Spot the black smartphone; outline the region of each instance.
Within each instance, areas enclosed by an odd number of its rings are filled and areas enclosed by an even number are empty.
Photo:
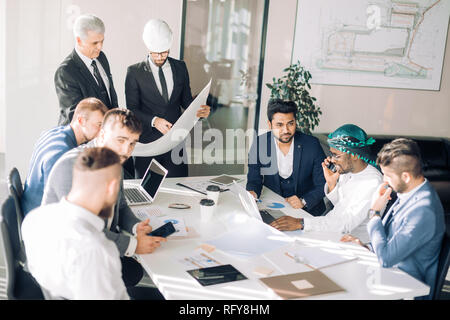
[[[336,172],[336,168],[334,164],[331,162],[329,162],[327,166],[327,168],[333,172]]]
[[[174,227],[172,222],[167,222],[167,223],[147,234],[150,236],[154,236],[161,237],[165,238],[172,234],[176,232],[176,230]]]
[[[243,280],[248,279],[242,273],[229,264],[212,267],[209,267],[191,270],[187,271],[190,275],[198,281],[202,286],[206,286],[235,281]]]

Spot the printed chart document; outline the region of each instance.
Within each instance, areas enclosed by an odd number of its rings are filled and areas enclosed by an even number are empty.
[[[131,156],[146,156],[146,157],[159,155],[168,152],[185,140],[187,136],[199,119],[196,115],[201,106],[206,104],[206,101],[210,91],[211,79],[209,82],[193,101],[171,128],[168,133],[167,133],[157,140],[146,144],[137,143]]]
[[[222,263],[215,259],[211,254],[200,248],[194,250],[187,255],[180,256],[175,258],[176,261],[182,265],[185,270],[189,270],[208,267],[212,267],[222,265]]]

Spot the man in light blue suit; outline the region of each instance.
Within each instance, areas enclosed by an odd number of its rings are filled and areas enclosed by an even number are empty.
[[[420,151],[418,145],[410,139],[399,138],[385,145],[378,154],[377,163],[383,172],[385,181],[378,190],[378,195],[369,212],[371,218],[367,226],[371,242],[367,245],[362,244],[360,240],[349,235],[343,237],[341,241],[352,241],[365,246],[375,252],[381,265],[386,268],[397,267],[430,286],[430,295],[420,298],[429,299],[434,289],[436,279],[438,262],[445,226],[443,207],[436,192],[422,173]],[[392,190],[397,192],[398,198],[387,212],[382,216],[381,215],[389,199]]]

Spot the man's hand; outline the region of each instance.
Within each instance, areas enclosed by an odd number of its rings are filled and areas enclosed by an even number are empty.
[[[393,188],[389,187],[388,182],[383,182],[385,183],[381,184],[377,190],[378,197],[374,202],[371,208],[372,210],[379,211],[383,210],[386,206],[387,202],[392,198],[390,196]]]
[[[303,202],[295,195],[292,196],[284,199],[295,209],[300,209],[304,207]]]
[[[196,116],[199,118],[207,118],[209,116],[210,112],[210,106],[206,105],[202,105],[200,109],[197,112]]]
[[[303,228],[303,226],[301,222],[303,220],[289,216],[284,216],[272,222],[270,225],[275,228],[281,231],[291,231],[298,230]]]
[[[154,123],[154,127],[158,130],[163,134],[165,134],[172,128],[172,124],[169,122],[162,118],[156,117]]]
[[[256,199],[258,199],[257,194],[253,191],[249,191],[252,196]]]
[[[369,249],[367,245],[363,244],[360,239],[353,236],[349,234],[345,234],[340,240],[340,241],[345,242],[352,242],[357,244],[367,249]]]
[[[146,254],[154,252],[160,245],[160,242],[168,241],[165,238],[148,236],[147,234],[152,231],[152,227],[147,223],[149,223],[149,219],[141,222],[137,225],[136,230],[137,246],[135,252],[137,254]]]
[[[331,162],[331,158],[329,157],[322,162],[323,173],[328,186],[329,192],[331,192],[335,187],[337,183],[338,179],[340,175],[337,171],[335,172],[333,172],[329,169],[327,167]]]

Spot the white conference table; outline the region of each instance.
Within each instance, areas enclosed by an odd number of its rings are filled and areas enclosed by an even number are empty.
[[[234,225],[228,223],[235,217],[243,217],[245,212],[238,198],[230,191],[222,192],[213,219],[206,223],[201,221],[199,201],[206,196],[176,185],[188,181],[204,181],[212,177],[190,177],[188,178],[166,178],[153,204],[145,206],[132,206],[133,211],[156,210],[165,215],[174,215],[182,217],[189,231],[185,237],[177,237],[169,236],[154,253],[135,256],[139,261],[166,299],[204,300],[209,299],[232,300],[236,299],[257,300],[282,299],[257,279],[264,277],[253,272],[257,266],[274,270],[271,276],[308,271],[312,271],[306,265],[297,262],[283,254],[283,250],[279,249],[248,259],[244,259],[225,253],[218,249],[207,254],[222,264],[231,264],[249,279],[203,287],[186,272],[187,268],[178,260],[191,254],[202,244],[230,230]],[[359,258],[355,260],[323,268],[319,270],[346,291],[306,297],[302,299],[343,299],[347,300],[374,299],[408,299],[429,294],[429,287],[402,271],[394,268],[382,268],[374,254],[357,245],[339,242],[342,234],[333,233],[295,231],[284,233],[308,245],[327,248],[331,245],[350,250]],[[265,187],[260,200],[267,201],[283,202],[287,205],[281,210],[286,214],[296,217],[304,217],[309,215],[305,210],[290,208],[283,198]],[[191,205],[191,209],[176,209],[168,208],[169,203],[183,203]]]

